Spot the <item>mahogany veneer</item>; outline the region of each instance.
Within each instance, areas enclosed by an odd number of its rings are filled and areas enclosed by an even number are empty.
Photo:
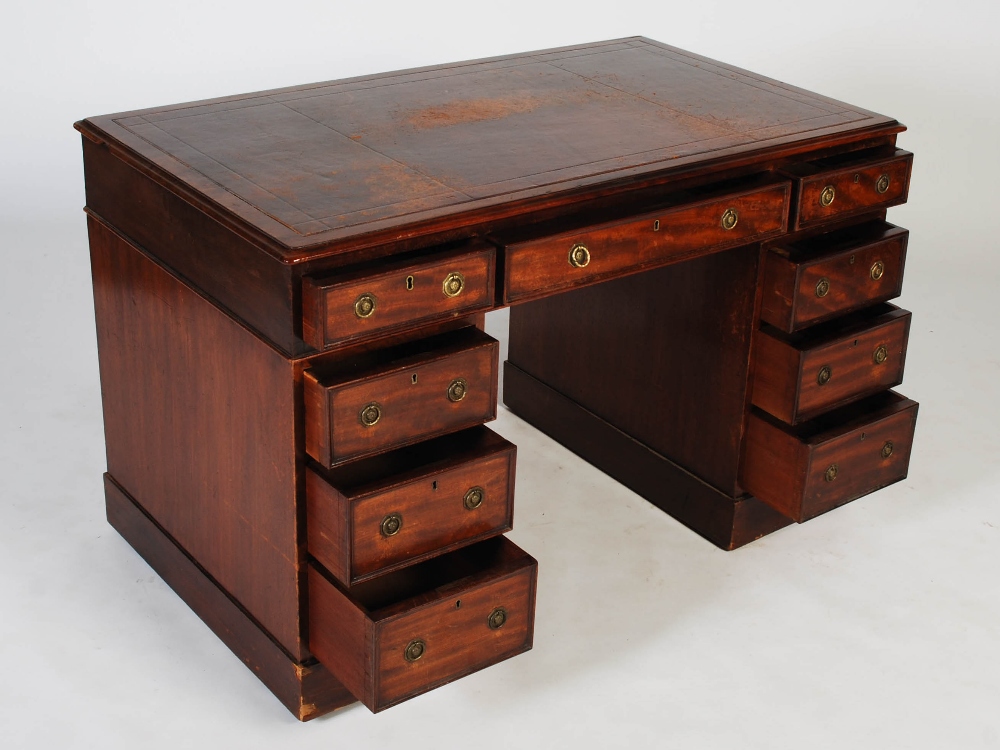
[[[885,222],[886,209],[907,199],[913,155],[896,148],[898,121],[639,37],[94,117],[81,122],[108,460],[108,519],[296,716],[305,721],[358,699],[375,712],[532,647],[537,563],[502,536],[512,526],[516,449],[482,425],[496,416],[499,343],[482,333],[485,312],[512,304],[504,399],[511,409],[725,550],[807,519],[906,476],[917,405],[887,390],[901,380],[910,314],[884,303],[900,294],[908,234]]]

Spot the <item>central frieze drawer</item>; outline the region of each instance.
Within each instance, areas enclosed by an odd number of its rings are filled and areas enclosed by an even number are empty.
[[[791,183],[780,182],[673,206],[627,218],[525,239],[519,237],[497,238],[504,247],[505,270],[504,299],[506,303],[522,302],[560,290],[578,287],[708,252],[769,238],[786,230]]]
[[[512,523],[516,447],[487,428],[481,426],[352,463],[327,471],[308,469],[306,475],[308,552],[344,585],[354,585],[375,576],[510,530]]]
[[[402,346],[327,365],[319,364],[303,374],[306,451],[316,460],[327,467],[480,424],[496,417],[499,342],[472,326]]]
[[[335,582],[320,566],[309,564],[309,649],[357,699],[376,712],[532,648],[537,562],[504,537],[497,537],[346,589]]]

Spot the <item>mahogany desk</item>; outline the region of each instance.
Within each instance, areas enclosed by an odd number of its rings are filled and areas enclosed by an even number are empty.
[[[305,720],[357,700],[376,711],[531,648],[537,563],[502,535],[512,527],[515,447],[482,425],[497,415],[498,344],[482,331],[485,312],[511,305],[505,401],[512,410],[722,548],[732,549],[794,522],[801,522],[906,476],[918,405],[890,390],[902,380],[910,314],[887,303],[900,293],[908,232],[885,222],[886,209],[906,201],[912,156],[896,148],[897,121],[639,37],[346,80],[87,119],[77,124],[83,145],[108,461],[107,506],[109,521],[298,718]]]

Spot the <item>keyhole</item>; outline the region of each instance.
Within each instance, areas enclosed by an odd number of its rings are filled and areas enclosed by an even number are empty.
[[[412,275],[406,277],[406,290],[413,290],[414,286],[414,278]]]
[[[418,380],[418,376],[415,372],[411,377],[411,383],[413,384],[417,384]]]
[[[658,231],[660,227],[660,222],[659,220],[655,220],[653,225],[653,229],[654,231]]]
[[[438,488],[438,483],[437,481],[433,481],[432,484],[432,488],[433,490],[437,490]]]
[[[852,255],[849,260],[849,264],[853,265],[855,262],[855,257],[856,256]]]
[[[858,340],[854,340],[853,346],[855,346],[856,347],[858,343]]]
[[[857,172],[854,176],[854,180],[853,180],[855,184],[859,183],[860,178],[860,174],[858,173]]]
[[[866,433],[862,432],[860,438],[862,441],[866,439]]]
[[[461,606],[461,600],[457,600],[456,603],[456,609],[460,608]]]

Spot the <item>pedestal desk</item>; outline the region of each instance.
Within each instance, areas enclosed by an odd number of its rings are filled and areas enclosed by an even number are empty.
[[[900,293],[908,232],[885,221],[886,210],[907,198],[912,155],[896,148],[897,121],[639,37],[84,119],[76,126],[82,134],[108,464],[105,481],[108,520],[297,717],[306,720],[357,700],[377,711],[531,648],[537,563],[502,535],[512,528],[516,447],[483,425],[497,415],[498,343],[482,331],[486,312],[511,305],[504,399],[511,410],[725,550],[813,517],[906,476],[918,404],[891,390],[902,378],[910,315],[888,302]]]

